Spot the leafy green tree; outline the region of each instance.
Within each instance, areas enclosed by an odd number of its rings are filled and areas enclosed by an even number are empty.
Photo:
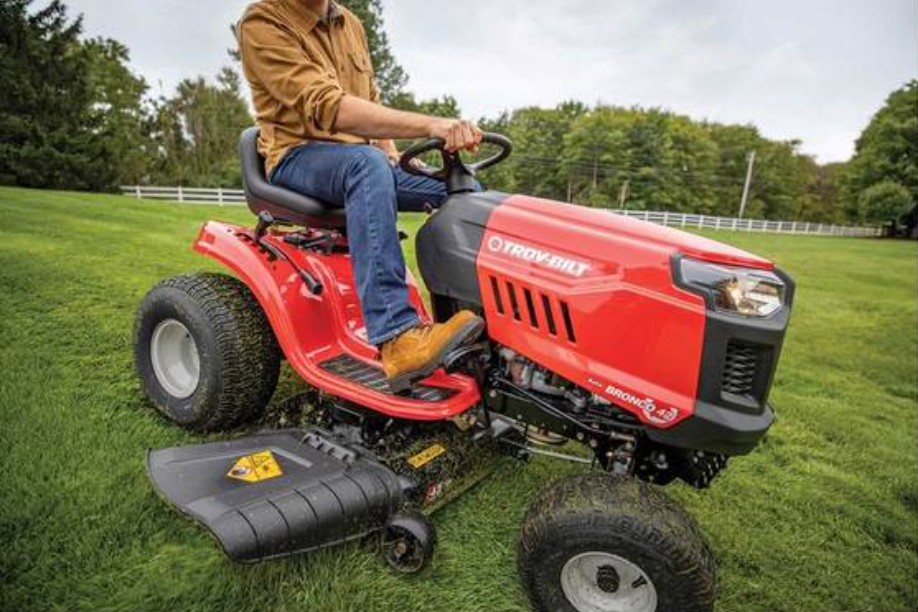
[[[442,117],[457,118],[461,116],[461,111],[457,101],[453,96],[447,95],[438,98],[434,98],[427,100],[418,101],[413,93],[404,91],[389,100],[388,105],[398,109]]]
[[[717,146],[718,156],[715,196],[717,203],[716,211],[719,215],[732,217],[738,215],[743,189],[749,154],[759,149],[765,141],[755,127],[748,125],[705,124],[705,126]],[[750,200],[747,204],[746,216],[752,218],[764,216],[764,204],[756,198],[756,193],[752,191]]]
[[[810,181],[805,195],[801,201],[800,209],[797,216],[797,220],[812,222],[845,223],[849,220],[841,203],[841,180],[846,170],[846,162],[834,163],[819,165],[811,161],[811,167],[808,172],[810,176]]]
[[[828,205],[816,206],[812,190],[817,178],[818,167],[813,159],[799,152],[800,141],[774,141],[764,138],[755,126],[708,124],[707,128],[719,149],[719,162],[714,179],[718,214],[729,216],[737,215],[744,185],[749,153],[755,151],[756,157],[750,193],[745,214],[748,218],[791,220],[804,219],[804,212],[809,220],[827,221],[822,212]]]
[[[107,170],[110,160],[95,132],[97,126],[91,109],[92,93],[87,76],[89,62],[86,51],[80,44],[81,19],[69,19],[64,3],[55,0],[32,14],[28,13],[32,0],[0,0],[0,154],[0,181],[30,187],[85,189],[101,189],[109,185]]]
[[[153,172],[154,182],[194,186],[212,186],[235,187],[241,184],[236,150],[239,134],[253,123],[248,107],[242,96],[239,75],[230,68],[223,68],[212,85],[202,78],[183,80],[172,97],[159,99],[155,104],[154,115],[149,126],[156,145],[156,159]]]
[[[874,184],[861,192],[858,198],[858,212],[861,222],[884,223],[897,220],[909,210],[913,204],[912,195],[906,187],[893,180],[884,180]]]
[[[755,200],[761,204],[763,218],[772,219],[792,220],[797,218],[801,205],[802,199],[806,196],[810,178],[808,171],[811,167],[811,159],[801,155],[798,150],[801,143],[797,141],[766,141],[761,144],[758,154],[752,189]]]
[[[518,109],[509,117],[506,127],[495,130],[505,132],[513,140],[518,153],[511,158],[506,189],[513,191],[529,193],[542,197],[564,200],[568,198],[570,176],[559,163],[564,151],[564,139],[574,121],[588,111],[584,105],[574,102],[565,102],[552,109],[544,109],[533,107]]]
[[[874,117],[857,141],[855,155],[850,164],[844,180],[844,195],[851,216],[863,216],[861,195],[878,183],[890,181],[898,184],[906,189],[913,203],[918,202],[918,80],[912,80],[889,96],[884,106]],[[881,191],[892,193],[888,187]],[[868,199],[873,201],[876,191]]]
[[[575,199],[592,205],[617,207],[622,204],[627,208],[703,212],[713,212],[716,206],[711,178],[717,164],[717,148],[707,132],[687,118],[659,110],[625,109],[614,107],[599,107],[576,120],[564,141],[565,170],[572,176]]]
[[[146,125],[148,120],[145,96],[148,88],[145,80],[132,73],[128,67],[129,55],[127,47],[114,40],[97,38],[83,43],[89,62],[88,76],[92,102],[91,108],[97,135],[102,141],[107,154],[113,160],[111,185],[138,184],[145,181],[153,152],[153,144],[146,133]]]

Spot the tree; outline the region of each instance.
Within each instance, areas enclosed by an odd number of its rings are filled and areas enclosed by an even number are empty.
[[[128,49],[116,40],[96,38],[84,43],[89,61],[88,79],[91,96],[91,112],[96,132],[108,157],[113,160],[110,170],[108,183],[113,187],[122,184],[139,184],[145,180],[153,152],[152,143],[146,133],[146,126],[148,121],[145,97],[148,88],[144,79],[134,75],[127,66],[129,59]]]
[[[749,153],[755,151],[756,158],[750,192],[745,214],[749,218],[792,220],[803,219],[807,216],[809,220],[829,221],[818,212],[827,206],[816,206],[812,190],[817,178],[818,167],[813,159],[799,152],[800,141],[775,141],[764,138],[755,126],[707,124],[707,128],[719,149],[719,160],[715,178],[715,187],[718,215],[737,216],[744,185]]]
[[[199,185],[233,187],[241,185],[237,154],[237,145],[240,132],[254,124],[247,105],[242,97],[238,73],[229,68],[223,68],[212,85],[203,78],[182,80],[172,98],[162,98],[155,103],[150,128],[156,147],[156,160],[152,171],[156,182],[183,185]]]
[[[68,19],[65,5],[58,0],[54,0],[30,16],[31,0],[0,0],[0,135],[0,181],[29,187],[95,189],[107,187],[105,173],[109,160],[95,133],[95,117],[90,111],[92,93],[87,77],[89,60],[86,51],[80,44],[81,19]]]
[[[904,215],[913,204],[912,195],[906,187],[893,180],[885,180],[876,183],[870,187],[861,192],[858,198],[858,211],[859,219],[864,222],[885,223],[895,220]]]
[[[579,117],[564,140],[565,170],[574,178],[573,187],[575,198],[594,206],[617,207],[623,203],[628,208],[713,213],[715,201],[711,178],[717,164],[717,147],[707,132],[688,118],[657,109],[601,107]]]
[[[585,106],[576,102],[565,102],[552,109],[543,109],[535,107],[524,108],[514,111],[503,131],[513,140],[518,152],[511,160],[507,189],[560,200],[567,200],[571,174],[560,165],[565,135],[569,132],[573,123],[588,111]]]
[[[912,203],[918,202],[918,80],[913,80],[891,94],[883,107],[874,117],[857,141],[855,155],[844,178],[844,194],[849,213],[853,216],[862,216],[862,195],[878,183],[894,182],[907,190]],[[892,191],[888,186],[882,190],[872,193],[868,200],[873,200],[878,193],[886,192],[891,195]]]
[[[822,165],[811,162],[810,181],[800,207],[797,218],[801,221],[828,223],[843,223],[849,220],[841,203],[841,179],[846,170],[846,163],[841,162]]]
[[[457,101],[453,96],[447,95],[438,98],[434,98],[427,100],[417,101],[413,93],[403,91],[389,101],[388,106],[402,110],[421,113],[440,117],[457,118],[461,116],[461,111]]]

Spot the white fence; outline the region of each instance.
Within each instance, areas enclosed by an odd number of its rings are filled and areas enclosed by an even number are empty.
[[[613,210],[613,212],[665,226],[686,229],[724,230],[731,231],[822,236],[857,237],[877,237],[882,235],[882,228],[837,225],[796,221],[772,221],[711,216],[685,213],[630,210]],[[238,206],[245,203],[244,191],[240,190],[218,188],[214,189],[173,187],[122,186],[121,190],[125,194],[136,198],[197,204],[209,204]]]
[[[164,187],[150,186],[120,186],[122,193],[140,199],[159,200],[195,204],[242,205],[246,202],[244,191],[235,189],[215,188]]]
[[[679,228],[786,234],[824,236],[855,237],[878,237],[882,235],[882,227],[864,227],[815,223],[799,221],[772,221],[709,216],[694,214],[632,210],[614,210],[620,214],[666,226]]]

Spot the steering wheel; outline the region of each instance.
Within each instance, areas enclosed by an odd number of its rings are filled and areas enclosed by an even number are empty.
[[[400,160],[400,167],[406,172],[412,175],[435,179],[446,183],[448,194],[462,193],[475,190],[476,184],[474,178],[476,174],[501,162],[509,157],[513,149],[512,141],[503,135],[492,133],[483,133],[482,144],[494,144],[501,148],[495,155],[472,164],[465,163],[458,152],[450,152],[445,149],[445,141],[437,137],[423,141],[405,151]],[[432,151],[439,151],[444,165],[437,169],[411,164],[417,157]]]

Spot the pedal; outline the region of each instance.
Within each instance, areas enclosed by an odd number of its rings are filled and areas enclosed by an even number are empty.
[[[443,361],[443,367],[449,373],[453,373],[457,368],[459,364],[467,358],[486,352],[490,348],[486,342],[481,342],[461,347],[449,353]]]
[[[513,424],[493,414],[491,418],[490,426],[477,432],[473,436],[473,440],[477,442],[486,437],[492,440],[499,440],[510,434],[518,431]]]

